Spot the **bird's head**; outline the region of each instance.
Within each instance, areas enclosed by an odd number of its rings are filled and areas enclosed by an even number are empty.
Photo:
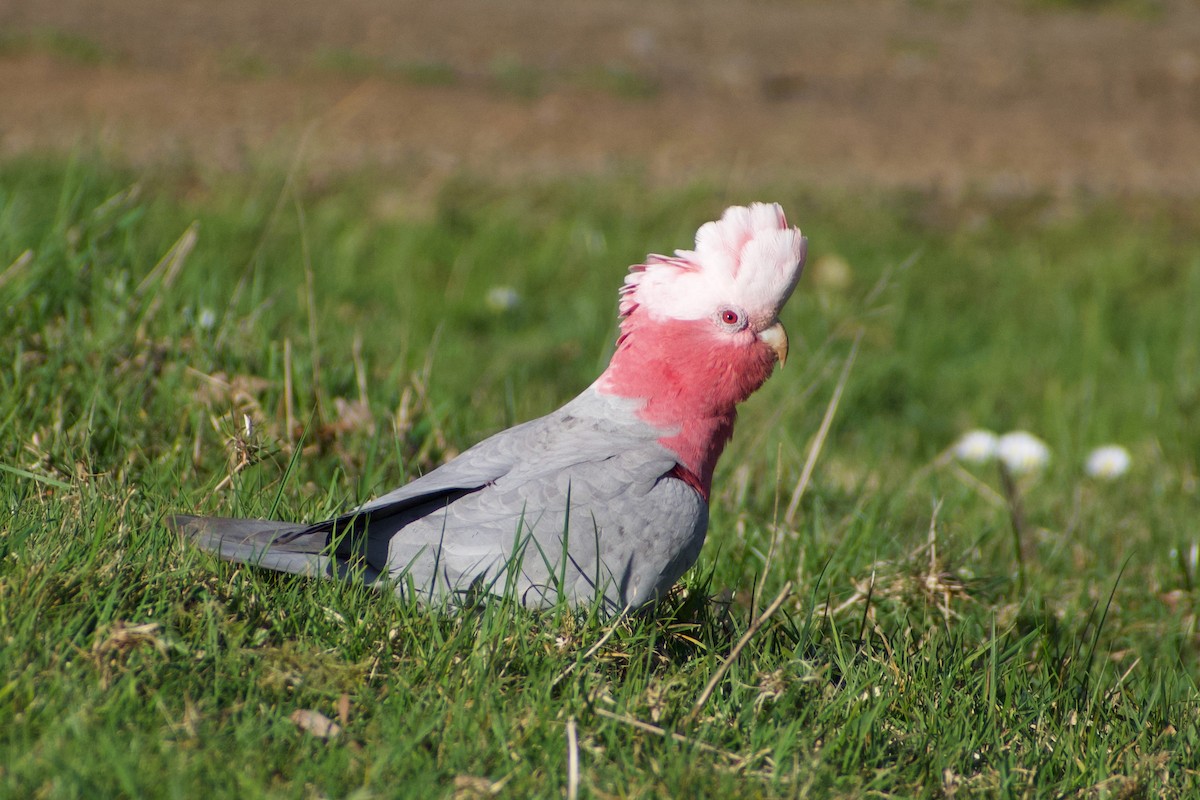
[[[628,339],[643,323],[694,323],[698,333],[706,324],[713,341],[751,347],[756,340],[766,345],[783,363],[787,353],[787,336],[777,317],[799,280],[805,257],[807,240],[797,228],[789,227],[779,204],[754,203],[748,207],[729,207],[719,220],[706,223],[697,230],[694,250],[677,250],[673,257],[650,255],[644,264],[632,266],[621,290],[622,341]]]
[[[807,240],[797,228],[789,227],[779,204],[754,203],[747,207],[729,207],[719,220],[703,224],[696,233],[694,250],[677,250],[674,256],[651,255],[644,263],[632,267],[622,287],[620,303],[621,331],[618,348],[652,348],[657,343],[645,340],[651,336],[689,339],[688,347],[725,355],[748,366],[770,360],[764,380],[775,360],[785,362],[789,340],[777,316],[798,282],[805,259]],[[696,351],[667,353],[674,356],[696,355]]]
[[[757,203],[728,208],[718,221],[705,223],[696,232],[696,249],[681,249],[672,255],[653,255],[631,268],[620,293],[620,336],[610,364],[598,382],[599,391],[643,400],[641,417],[666,432],[662,442],[679,453],[680,460],[706,495],[714,464],[733,429],[736,405],[751,395],[787,356],[787,337],[778,315],[799,280],[808,242],[798,229],[790,227],[779,204]]]
[[[798,229],[788,225],[780,205],[759,203],[727,209],[719,220],[703,224],[696,233],[694,250],[677,250],[673,256],[653,255],[631,269],[622,287],[620,301],[621,331],[616,352],[598,387],[601,391],[646,400],[641,416],[665,428],[689,430],[700,420],[723,420],[711,432],[721,445],[731,429],[735,406],[755,391],[787,356],[788,339],[778,316],[800,278],[808,242]],[[707,466],[715,457],[703,459]]]

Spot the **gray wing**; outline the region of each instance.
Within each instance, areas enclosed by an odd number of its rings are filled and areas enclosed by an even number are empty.
[[[397,581],[397,592],[411,591],[431,600],[481,588],[493,593],[513,592],[526,605],[548,605],[564,594],[575,604],[602,595],[611,607],[639,606],[663,594],[697,557],[707,526],[707,504],[693,489],[671,475],[677,458],[657,441],[664,433],[639,420],[630,401],[601,396],[589,390],[556,413],[491,438],[460,457],[474,462],[463,469],[478,469],[478,464],[506,464],[506,470],[488,470],[489,480],[475,489],[454,494],[451,499],[413,494],[420,481],[364,507],[369,513],[388,501],[402,505],[373,518],[367,527],[366,563]],[[444,487],[446,479],[435,472],[426,477]],[[456,470],[456,461],[441,470]]]
[[[439,468],[346,514],[313,524],[292,524],[277,521],[172,515],[167,518],[167,525],[199,548],[214,553],[222,559],[241,562],[277,571],[306,575],[326,576],[345,575],[354,567],[371,583],[387,574],[386,558],[376,566],[363,558],[370,537],[376,532],[381,521],[403,515],[402,519],[412,519],[452,503],[458,498],[475,491],[511,470],[517,449],[504,444],[520,429],[541,422],[536,420],[496,435]]]
[[[509,483],[522,484],[538,481],[581,464],[604,462],[620,453],[643,447],[661,434],[636,418],[634,404],[627,400],[599,395],[590,388],[569,403],[551,414],[504,430],[470,448],[448,463],[339,517],[309,526],[312,531],[367,524],[398,515],[413,518],[412,510],[421,509],[420,517],[436,508],[453,503],[463,496],[483,489],[502,479]],[[663,450],[664,472],[674,465],[673,458]]]
[[[600,595],[612,607],[639,606],[663,594],[696,558],[707,527],[707,504],[693,489],[669,475],[676,465],[675,456],[657,441],[664,434],[638,419],[634,402],[600,395],[591,388],[553,414],[495,434],[445,465],[338,518],[306,527],[254,521],[181,518],[174,523],[200,546],[224,557],[285,571],[334,575],[352,574],[432,602],[474,591],[513,592],[524,605],[548,605],[564,594],[572,603],[587,602]]]

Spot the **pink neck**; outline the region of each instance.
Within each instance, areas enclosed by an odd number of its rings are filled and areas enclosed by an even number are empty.
[[[736,415],[736,406],[760,386],[772,372],[775,360],[772,350],[747,330],[733,337],[719,336],[707,320],[690,321],[634,319],[642,315],[637,312],[624,323],[617,349],[596,387],[602,392],[646,401],[638,415],[649,424],[668,430],[658,441],[677,454],[684,479],[707,500],[716,462],[732,434]]]

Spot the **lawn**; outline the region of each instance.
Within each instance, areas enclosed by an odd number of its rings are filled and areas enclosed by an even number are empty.
[[[435,187],[406,177],[349,176],[321,181],[270,169],[239,176],[122,173],[83,156],[67,162],[9,161],[0,170],[0,501],[9,510],[0,535],[0,793],[9,797],[523,797],[897,797],[984,796],[1195,797],[1200,790],[1197,604],[1200,600],[1200,207],[1183,202],[967,191],[962,196],[834,191],[783,185],[737,194],[712,183],[659,189],[630,176],[504,185],[459,175]],[[277,576],[217,562],[180,544],[162,524],[171,511],[313,520],[348,508],[440,463],[491,432],[551,410],[585,387],[604,365],[616,332],[616,290],[629,263],[682,246],[728,203],[777,199],[810,238],[809,267],[783,317],[792,338],[791,359],[745,407],[714,483],[710,536],[698,564],[658,611],[613,621],[588,611],[528,612],[502,602],[449,616],[353,585]],[[1049,444],[1051,461],[1006,490],[996,465],[958,463],[948,449],[965,430],[1030,430]],[[1131,451],[1131,471],[1107,483],[1084,473],[1087,452],[1109,442]]]

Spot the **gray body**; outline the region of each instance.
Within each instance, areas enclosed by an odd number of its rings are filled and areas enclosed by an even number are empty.
[[[676,455],[658,441],[669,434],[638,419],[638,401],[599,394],[594,385],[556,412],[493,435],[445,465],[334,520],[306,526],[256,520],[174,517],[173,525],[197,545],[224,558],[285,572],[361,579],[428,602],[454,601],[470,593],[511,594],[524,605],[540,607],[556,603],[561,593],[572,604],[589,604],[600,597],[610,610],[638,607],[662,597],[698,556],[707,529],[708,505],[696,490],[675,476]]]

